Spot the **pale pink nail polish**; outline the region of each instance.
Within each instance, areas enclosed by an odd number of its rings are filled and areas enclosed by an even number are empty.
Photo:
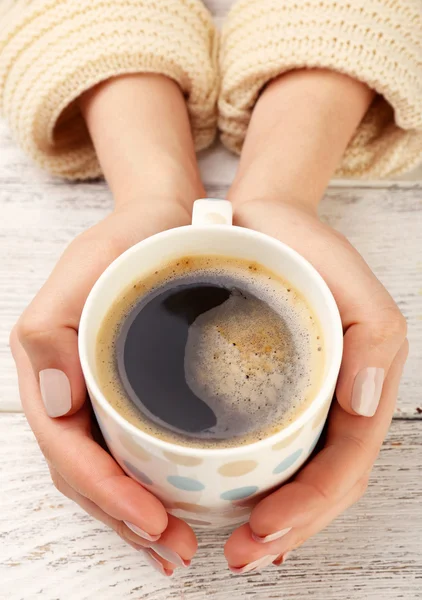
[[[252,537],[256,542],[263,543],[268,543],[279,539],[285,535],[290,531],[291,531],[292,527],[288,527],[263,537],[257,536],[256,534],[252,533]]]
[[[161,574],[164,576],[168,576],[173,575],[171,571],[165,569],[161,562],[154,557],[148,550],[143,550],[141,551],[144,556],[146,561],[156,570]]]
[[[352,408],[357,414],[368,417],[372,417],[376,412],[380,400],[384,379],[384,368],[369,367],[361,370],[355,378],[352,395]]]
[[[151,535],[142,529],[135,525],[127,521],[123,521],[129,529],[134,533],[140,537],[148,541],[152,542],[156,542],[160,537],[160,535]]]
[[[41,394],[48,416],[55,418],[66,415],[72,407],[71,394],[71,388],[69,380],[65,373],[58,369],[49,368],[39,372],[39,381]]]
[[[260,569],[264,568],[270,565],[278,557],[278,553],[274,555],[266,555],[242,567],[229,567],[231,571],[235,574],[243,574]]]
[[[167,561],[178,566],[186,568],[190,565],[190,561],[186,561],[178,554],[174,551],[163,545],[163,544],[154,543],[149,547],[162,558]]]

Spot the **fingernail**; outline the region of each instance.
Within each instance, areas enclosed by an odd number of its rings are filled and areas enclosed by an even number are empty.
[[[146,560],[153,568],[159,572],[164,576],[170,576],[174,573],[173,572],[167,569],[165,569],[161,562],[154,557],[148,550],[145,550],[141,551],[144,556]]]
[[[256,542],[263,543],[268,543],[279,539],[285,535],[290,531],[291,531],[292,527],[288,527],[278,531],[278,532],[273,533],[263,537],[257,536],[256,534],[252,533],[252,537]]]
[[[384,378],[384,368],[369,367],[361,370],[356,376],[353,388],[352,399],[352,409],[358,414],[363,416],[372,417],[376,411],[380,400]]]
[[[137,526],[127,521],[123,521],[129,529],[134,533],[140,537],[148,541],[152,542],[156,542],[160,537],[160,535],[151,535],[143,530]]]
[[[242,567],[229,567],[231,571],[236,574],[243,574],[269,566],[278,556],[278,554],[274,555],[266,555],[257,560],[246,565]]]
[[[287,559],[290,554],[290,551],[286,552],[282,555],[276,560],[272,563],[276,566],[281,566]]]
[[[49,368],[39,372],[39,379],[40,389],[42,397],[48,416],[55,418],[67,414],[71,408],[71,388],[69,380],[65,373],[58,369]]]
[[[191,561],[186,561],[178,554],[164,545],[156,543],[152,543],[150,547],[152,550],[162,558],[167,561],[178,566],[186,568],[189,567]]]

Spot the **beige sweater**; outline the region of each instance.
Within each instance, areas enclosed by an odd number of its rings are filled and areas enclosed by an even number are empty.
[[[201,150],[214,139],[218,119],[222,141],[233,151],[240,152],[253,108],[261,90],[274,77],[293,68],[323,67],[337,70],[364,81],[379,93],[347,150],[338,174],[350,177],[376,177],[402,173],[422,161],[422,0],[240,0],[232,7],[219,40],[209,13],[199,0],[0,0],[0,109],[21,146],[41,165],[55,174],[76,180],[100,175],[100,168],[82,118],[74,101],[85,90],[113,75],[138,72],[156,72],[165,74],[177,81],[186,95],[196,147]]]

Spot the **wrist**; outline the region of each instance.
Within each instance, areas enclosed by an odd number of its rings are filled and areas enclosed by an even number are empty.
[[[344,151],[373,99],[373,92],[363,84],[339,73],[316,69],[292,71],[272,81],[263,92],[254,109],[242,152],[238,171],[229,196],[234,203],[265,197],[270,201],[294,204],[315,212],[326,187],[340,162]]]
[[[109,80],[84,94],[79,102],[105,177],[113,194],[116,206],[147,203],[151,201],[167,202],[177,202],[190,209],[195,198],[205,195],[199,173],[185,100],[179,86],[169,78],[160,75],[140,74],[120,77]]]

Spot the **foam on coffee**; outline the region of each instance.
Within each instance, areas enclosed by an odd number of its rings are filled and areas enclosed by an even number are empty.
[[[150,434],[174,443],[207,447],[225,447],[250,443],[279,431],[306,409],[320,388],[324,367],[323,341],[319,324],[304,298],[285,281],[261,265],[227,257],[199,256],[182,258],[164,266],[131,287],[112,307],[102,325],[97,340],[97,369],[100,386],[111,404],[131,423]],[[116,344],[125,322],[153,298],[174,287],[201,283],[222,286],[230,290],[227,300],[199,315],[189,327],[184,358],[184,369],[186,382],[193,393],[211,408],[216,417],[216,424],[197,436],[170,429],[165,423],[148,418],[148,411],[140,411],[128,398],[116,365]]]

